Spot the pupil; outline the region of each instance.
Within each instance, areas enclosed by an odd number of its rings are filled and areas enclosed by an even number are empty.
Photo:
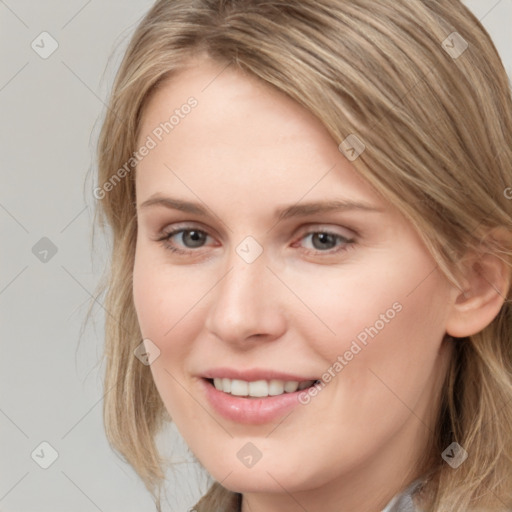
[[[327,233],[321,233],[317,234],[313,234],[313,245],[315,245],[315,240],[320,240],[320,244],[335,244],[335,236],[331,234]],[[319,245],[321,246],[315,248],[325,249],[325,245]]]
[[[186,243],[186,245],[193,246],[191,247],[196,247],[200,246],[203,241],[204,235],[204,234],[198,231],[194,230],[189,230],[191,231],[186,231],[183,235],[183,237],[187,237],[191,242],[191,244]]]

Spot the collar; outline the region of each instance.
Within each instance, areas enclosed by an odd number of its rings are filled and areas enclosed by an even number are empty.
[[[413,500],[413,495],[419,488],[423,482],[423,480],[416,480],[411,484],[400,494],[394,497],[382,511],[383,512],[421,512],[416,506]]]

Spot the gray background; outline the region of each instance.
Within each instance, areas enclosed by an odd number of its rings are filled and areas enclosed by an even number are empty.
[[[0,206],[1,245],[0,286],[1,350],[0,369],[0,512],[53,511],[141,512],[155,510],[150,497],[131,468],[111,451],[104,437],[101,412],[103,393],[101,378],[103,369],[98,363],[102,348],[103,309],[99,301],[94,308],[96,323],[82,328],[87,308],[108,255],[104,241],[91,248],[95,145],[106,96],[128,39],[137,23],[153,2],[149,0],[113,1],[88,0],[58,1],[0,0],[0,167],[1,171]],[[169,453],[179,463],[169,473],[167,510],[182,511],[193,505],[208,483],[172,427],[165,438]],[[508,73],[512,77],[512,0],[470,0],[468,4],[493,36]],[[45,60],[30,46],[35,39],[39,52],[49,51],[51,41],[40,42],[44,30],[58,42],[58,49]],[[39,465],[51,462],[52,451],[41,442],[49,442],[59,456],[46,470]]]

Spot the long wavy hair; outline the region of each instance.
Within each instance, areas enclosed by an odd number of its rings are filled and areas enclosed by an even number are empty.
[[[499,240],[486,236],[495,229],[512,233],[512,106],[510,84],[492,40],[475,16],[458,0],[158,0],[136,28],[116,76],[100,134],[98,152],[97,223],[108,228],[112,243],[111,261],[101,285],[106,307],[104,424],[109,442],[137,471],[160,509],[166,462],[157,449],[156,437],[169,419],[148,368],[134,357],[134,349],[142,342],[132,295],[132,276],[137,230],[134,154],[145,104],[157,85],[179,71],[189,59],[202,52],[214,60],[251,74],[291,97],[315,115],[327,129],[337,145],[353,134],[367,147],[353,163],[358,172],[400,210],[416,229],[444,274],[454,283],[460,283],[461,260],[469,249],[497,255],[511,267],[512,246],[506,237]],[[509,288],[503,306],[493,321],[479,333],[456,341],[439,408],[437,426],[426,455],[428,472],[422,495],[427,511],[462,512],[481,510],[505,510],[512,505],[512,314]],[[238,511],[241,496],[215,483],[196,506],[196,511]],[[464,447],[470,456],[456,471],[443,462],[441,452],[454,440]]]

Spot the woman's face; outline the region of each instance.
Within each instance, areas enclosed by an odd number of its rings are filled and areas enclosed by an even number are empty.
[[[158,347],[160,354],[149,367],[164,404],[190,448],[207,470],[226,487],[241,492],[296,492],[357,483],[363,478],[402,480],[421,455],[433,427],[435,404],[450,355],[443,341],[452,290],[408,221],[361,177],[317,119],[293,100],[248,76],[205,60],[177,74],[153,95],[144,112],[139,140],[141,158],[136,175],[138,229],[133,287],[135,305],[143,337]]]

